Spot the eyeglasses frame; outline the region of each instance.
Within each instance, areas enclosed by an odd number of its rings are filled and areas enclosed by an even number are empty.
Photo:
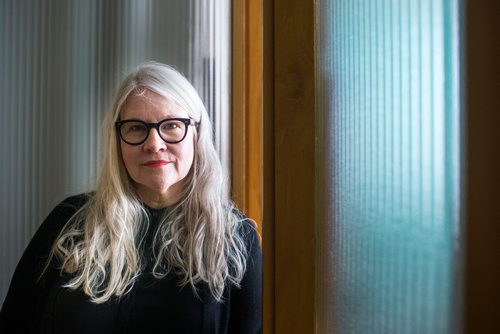
[[[149,123],[139,119],[130,119],[118,121],[115,122],[115,127],[118,135],[123,141],[129,145],[135,146],[143,144],[148,138],[150,134],[152,128],[155,128],[159,136],[162,140],[168,144],[176,144],[182,142],[187,135],[189,125],[198,125],[193,119],[189,118],[168,118],[160,121],[156,123]],[[139,122],[145,125],[147,129],[147,134],[143,141],[136,143],[131,143],[124,139],[122,135],[121,130],[122,125],[131,122]],[[180,140],[176,141],[168,141],[163,138],[160,131],[160,125],[168,121],[172,121],[174,120],[180,121],[184,123],[186,127],[185,132],[183,136]]]

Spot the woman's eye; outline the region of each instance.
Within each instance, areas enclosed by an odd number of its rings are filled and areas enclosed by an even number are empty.
[[[177,122],[167,122],[163,124],[162,128],[165,130],[174,130],[178,128],[179,128],[179,126]]]
[[[145,127],[142,125],[133,125],[128,128],[128,132],[143,132],[145,131]]]

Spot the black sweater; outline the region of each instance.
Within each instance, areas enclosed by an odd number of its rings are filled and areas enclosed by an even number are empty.
[[[249,222],[245,221],[242,227],[249,253],[247,261],[247,269],[240,288],[230,286],[225,289],[223,302],[214,301],[206,285],[200,285],[196,297],[190,285],[179,287],[179,277],[174,273],[170,273],[163,279],[155,279],[149,271],[145,269],[129,293],[119,298],[114,298],[105,303],[99,304],[92,303],[82,291],[61,287],[69,278],[59,274],[57,268],[51,266],[38,282],[37,279],[42,271],[52,244],[68,219],[85,203],[88,197],[80,195],[66,199],[51,212],[38,230],[28,246],[17,267],[0,314],[0,333],[135,333],[261,333],[261,252],[256,232]],[[142,252],[148,267],[152,267],[147,255],[151,253],[152,236],[154,232],[155,221],[161,212],[147,207],[152,225],[145,234],[145,244]]]

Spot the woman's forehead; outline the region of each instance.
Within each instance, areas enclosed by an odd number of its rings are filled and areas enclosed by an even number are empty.
[[[155,92],[143,88],[141,91],[133,91],[127,98],[122,109],[121,114],[122,118],[140,118],[149,116],[155,118],[161,117],[165,118],[172,117],[188,117],[188,114],[183,110],[173,101]]]

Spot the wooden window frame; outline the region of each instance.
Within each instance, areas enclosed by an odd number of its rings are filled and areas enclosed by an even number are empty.
[[[314,2],[310,0],[276,0],[264,1],[243,0],[232,1],[232,195],[239,207],[256,220],[263,237],[264,277],[263,316],[265,333],[314,333],[315,285],[315,250],[314,246],[315,224],[315,192],[314,178],[315,164],[314,45]],[[304,127],[306,123],[314,126]]]
[[[314,0],[242,0],[232,2],[232,112],[233,120],[232,173],[233,197],[242,209],[257,221],[263,236],[264,274],[264,333],[314,333],[317,329],[315,323],[315,195],[314,156],[316,130],[312,127],[304,132],[303,122],[314,122],[314,35]],[[499,232],[500,211],[498,142],[500,143],[498,77],[492,73],[499,73],[499,59],[496,51],[500,43],[498,34],[490,33],[499,29],[500,2],[494,0],[487,0],[481,3],[465,1],[465,19],[467,29],[464,36],[465,68],[466,139],[467,155],[465,178],[465,282],[464,333],[500,332],[500,323],[495,315],[500,313],[500,273],[497,255],[500,251]]]
[[[500,141],[500,133],[498,129],[500,122],[500,84],[499,80],[500,62],[498,47],[500,43],[500,35],[496,32],[500,31],[500,2],[493,0],[486,0],[481,2],[465,1],[465,11],[464,16],[466,29],[464,39],[465,43],[465,73],[466,139],[463,143],[467,146],[465,201],[465,284],[465,333],[500,333],[500,289],[498,285],[500,281],[500,210],[500,159],[498,159],[498,145]]]

